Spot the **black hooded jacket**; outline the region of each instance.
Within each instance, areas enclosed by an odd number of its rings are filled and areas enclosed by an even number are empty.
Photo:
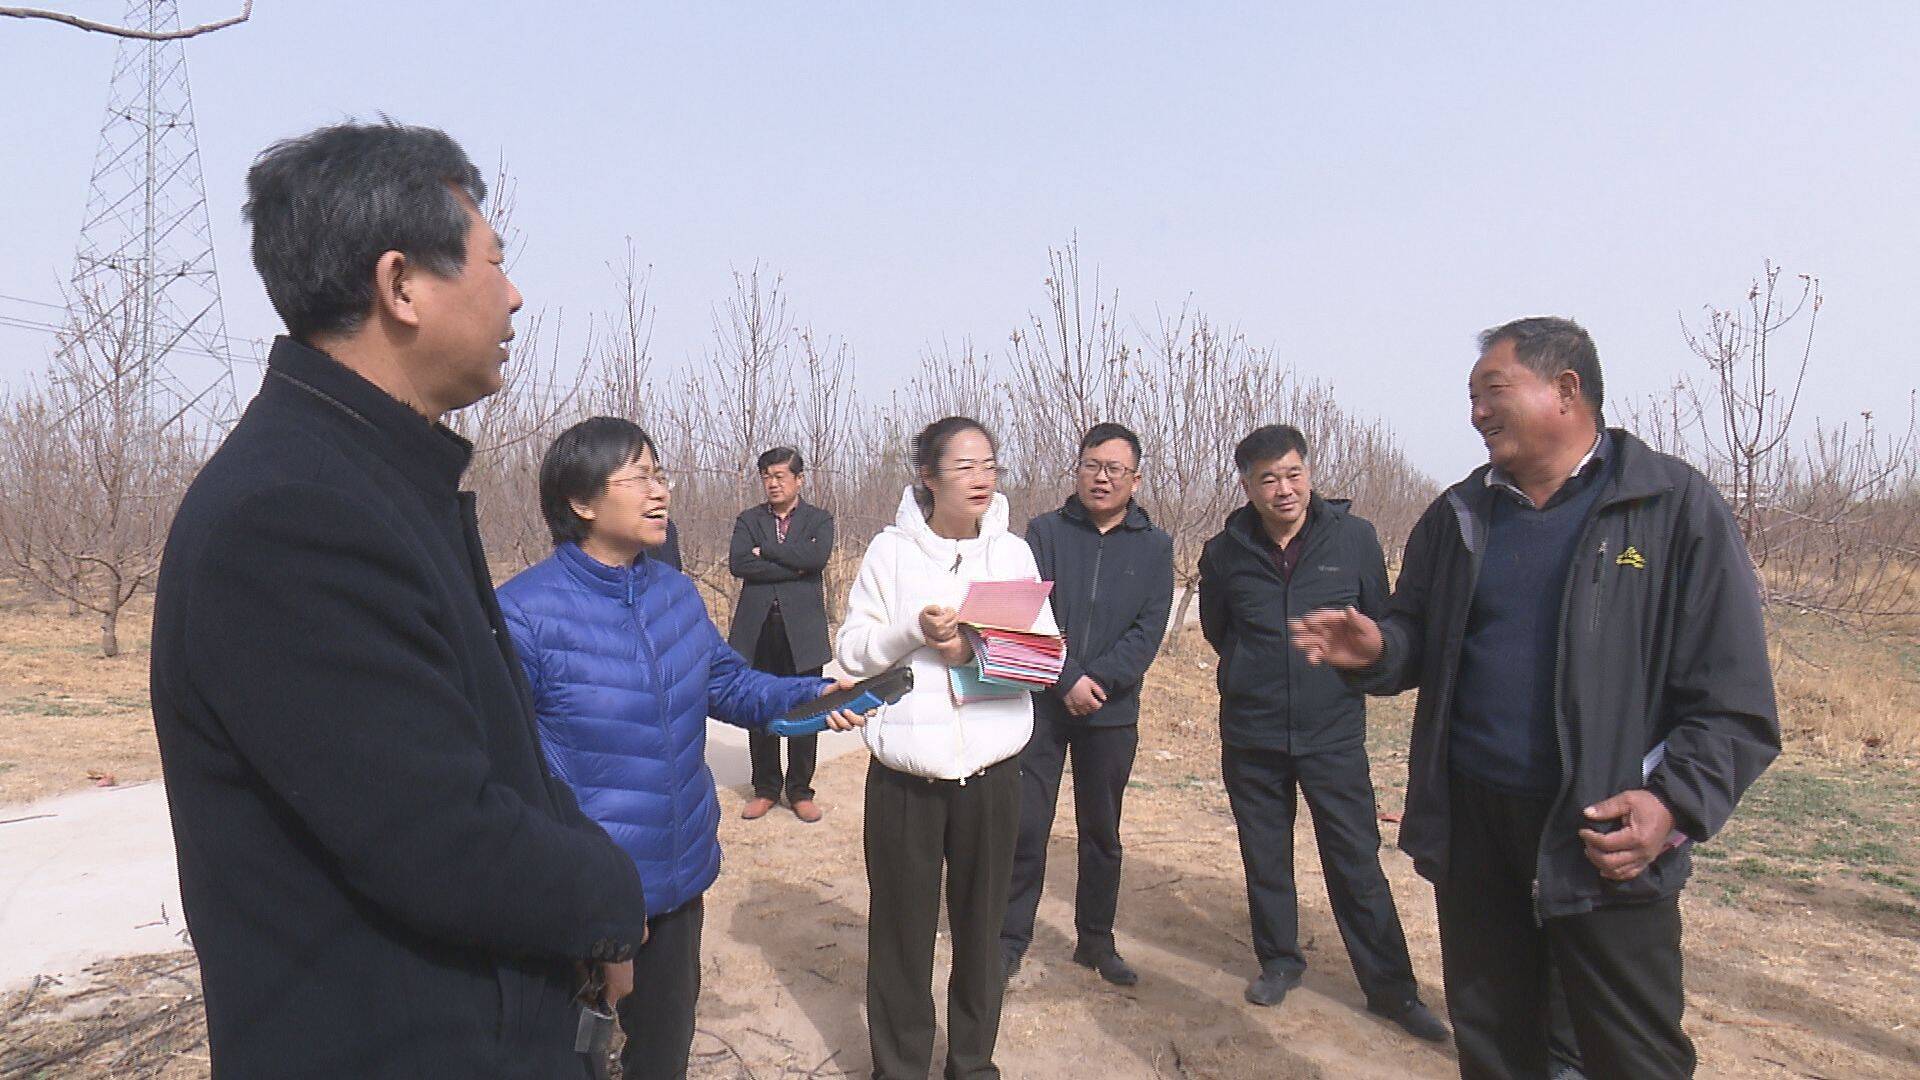
[[[1249,503],[1229,515],[1221,532],[1206,542],[1200,560],[1199,604],[1202,632],[1218,654],[1221,738],[1226,747],[1280,751],[1300,755],[1346,749],[1365,742],[1365,698],[1330,668],[1309,665],[1291,643],[1288,620],[1314,610],[1352,606],[1375,618],[1384,611],[1387,593],[1383,553],[1372,523],[1348,512],[1347,500],[1327,500],[1315,495],[1310,499],[1304,549],[1290,580],[1283,578],[1274,560],[1274,545],[1263,529],[1256,509]]]
[[[1669,851],[1631,882],[1607,882],[1587,860],[1579,836],[1583,808],[1627,789],[1646,788],[1664,800],[1685,835],[1703,841],[1722,828],[1741,795],[1780,751],[1780,734],[1757,581],[1731,512],[1712,483],[1688,465],[1617,429],[1610,431],[1618,458],[1579,537],[1561,605],[1554,699],[1562,778],[1538,852],[1536,907],[1544,918],[1668,895],[1680,889],[1691,869],[1685,846]],[[1398,842],[1424,877],[1439,882],[1448,871],[1449,801],[1449,728],[1462,643],[1485,545],[1491,490],[1484,465],[1433,502],[1410,534],[1405,563],[1381,626],[1386,650],[1375,666],[1348,676],[1357,689],[1390,694],[1418,686],[1405,815]],[[1643,776],[1648,755],[1658,747],[1661,759]]]

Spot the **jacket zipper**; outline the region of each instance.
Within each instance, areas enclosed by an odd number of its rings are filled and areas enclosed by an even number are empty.
[[[1535,872],[1532,886],[1534,915],[1536,927],[1544,925],[1541,897],[1541,876],[1544,869],[1548,837],[1554,818],[1571,787],[1574,756],[1577,749],[1573,727],[1566,723],[1562,703],[1568,627],[1568,610],[1577,579],[1577,569],[1570,567],[1563,593],[1558,628],[1554,672],[1553,720],[1561,758],[1561,788],[1549,805],[1548,828],[1543,829],[1536,849]],[[1582,533],[1580,546],[1584,547],[1601,527],[1603,517],[1611,507],[1609,492],[1602,490]],[[1604,535],[1599,542],[1593,572],[1595,614],[1591,624],[1597,631],[1601,609],[1599,584],[1608,548]]]
[[[1087,613],[1084,622],[1085,636],[1081,638],[1082,648],[1085,648],[1085,642],[1091,639],[1095,605],[1097,601],[1099,578],[1103,560],[1105,534],[1097,533],[1095,560],[1093,566]]]
[[[962,714],[964,706],[956,704],[953,709],[955,735],[956,739],[956,761],[964,765],[966,761],[966,738]],[[955,540],[955,558],[949,572],[958,578],[964,554],[959,542]],[[958,782],[964,787],[967,778],[963,775]]]

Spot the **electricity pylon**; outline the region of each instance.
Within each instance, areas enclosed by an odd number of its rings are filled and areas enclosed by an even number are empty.
[[[186,418],[191,425],[219,427],[232,418],[235,394],[183,41],[124,38],[119,43],[76,257],[69,311],[86,313],[76,331],[125,335],[137,351],[143,386],[151,388],[153,409]],[[176,0],[129,0],[125,25],[133,29],[159,31],[178,29]]]

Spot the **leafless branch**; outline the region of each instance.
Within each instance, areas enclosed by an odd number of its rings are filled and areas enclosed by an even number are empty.
[[[234,26],[249,20],[253,7],[253,0],[244,0],[241,12],[230,18],[169,31],[144,30],[99,22],[63,12],[32,8],[0,6],[0,16],[31,20],[47,20],[67,25],[83,31],[100,33],[122,38],[152,41],[168,41],[188,39]]]

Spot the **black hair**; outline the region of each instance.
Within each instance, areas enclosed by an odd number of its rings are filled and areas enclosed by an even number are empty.
[[[1233,458],[1237,472],[1245,478],[1255,466],[1283,457],[1291,452],[1298,452],[1303,463],[1309,459],[1309,449],[1304,435],[1294,426],[1282,424],[1269,424],[1256,429],[1241,440],[1235,447]]]
[[[800,476],[804,474],[805,465],[803,456],[798,449],[787,446],[779,446],[767,450],[757,457],[756,472],[763,473],[778,465],[787,464],[793,475]]]
[[[1572,320],[1555,317],[1530,317],[1516,320],[1482,332],[1477,339],[1482,356],[1502,342],[1511,341],[1518,361],[1543,380],[1551,381],[1567,370],[1578,375],[1582,395],[1589,405],[1597,423],[1602,422],[1604,397],[1602,374],[1596,346],[1587,331]]]
[[[586,502],[603,494],[613,473],[651,451],[658,457],[657,447],[644,429],[628,420],[601,416],[579,422],[559,434],[543,456],[539,474],[539,498],[541,511],[555,545],[585,540],[590,527],[572,508],[575,501]]]
[[[470,222],[456,189],[479,207],[486,197],[486,185],[463,149],[442,131],[387,121],[371,124],[345,123],[272,144],[256,158],[247,175],[248,196],[243,212],[253,227],[252,256],[273,306],[294,338],[309,342],[317,335],[347,334],[357,329],[374,309],[375,266],[386,251],[398,251],[427,271],[447,278],[459,274],[465,266]]]
[[[1104,422],[1096,424],[1088,430],[1079,443],[1079,450],[1083,452],[1110,441],[1118,439],[1123,441],[1130,447],[1136,468],[1142,460],[1142,447],[1137,434],[1125,426],[1114,422]]]
[[[923,513],[932,514],[933,498],[930,488],[924,483],[922,476],[937,467],[951,441],[958,435],[967,431],[977,431],[987,439],[990,447],[997,453],[997,441],[991,432],[977,420],[961,416],[948,416],[926,426],[912,439],[910,463],[913,473],[913,491]]]

